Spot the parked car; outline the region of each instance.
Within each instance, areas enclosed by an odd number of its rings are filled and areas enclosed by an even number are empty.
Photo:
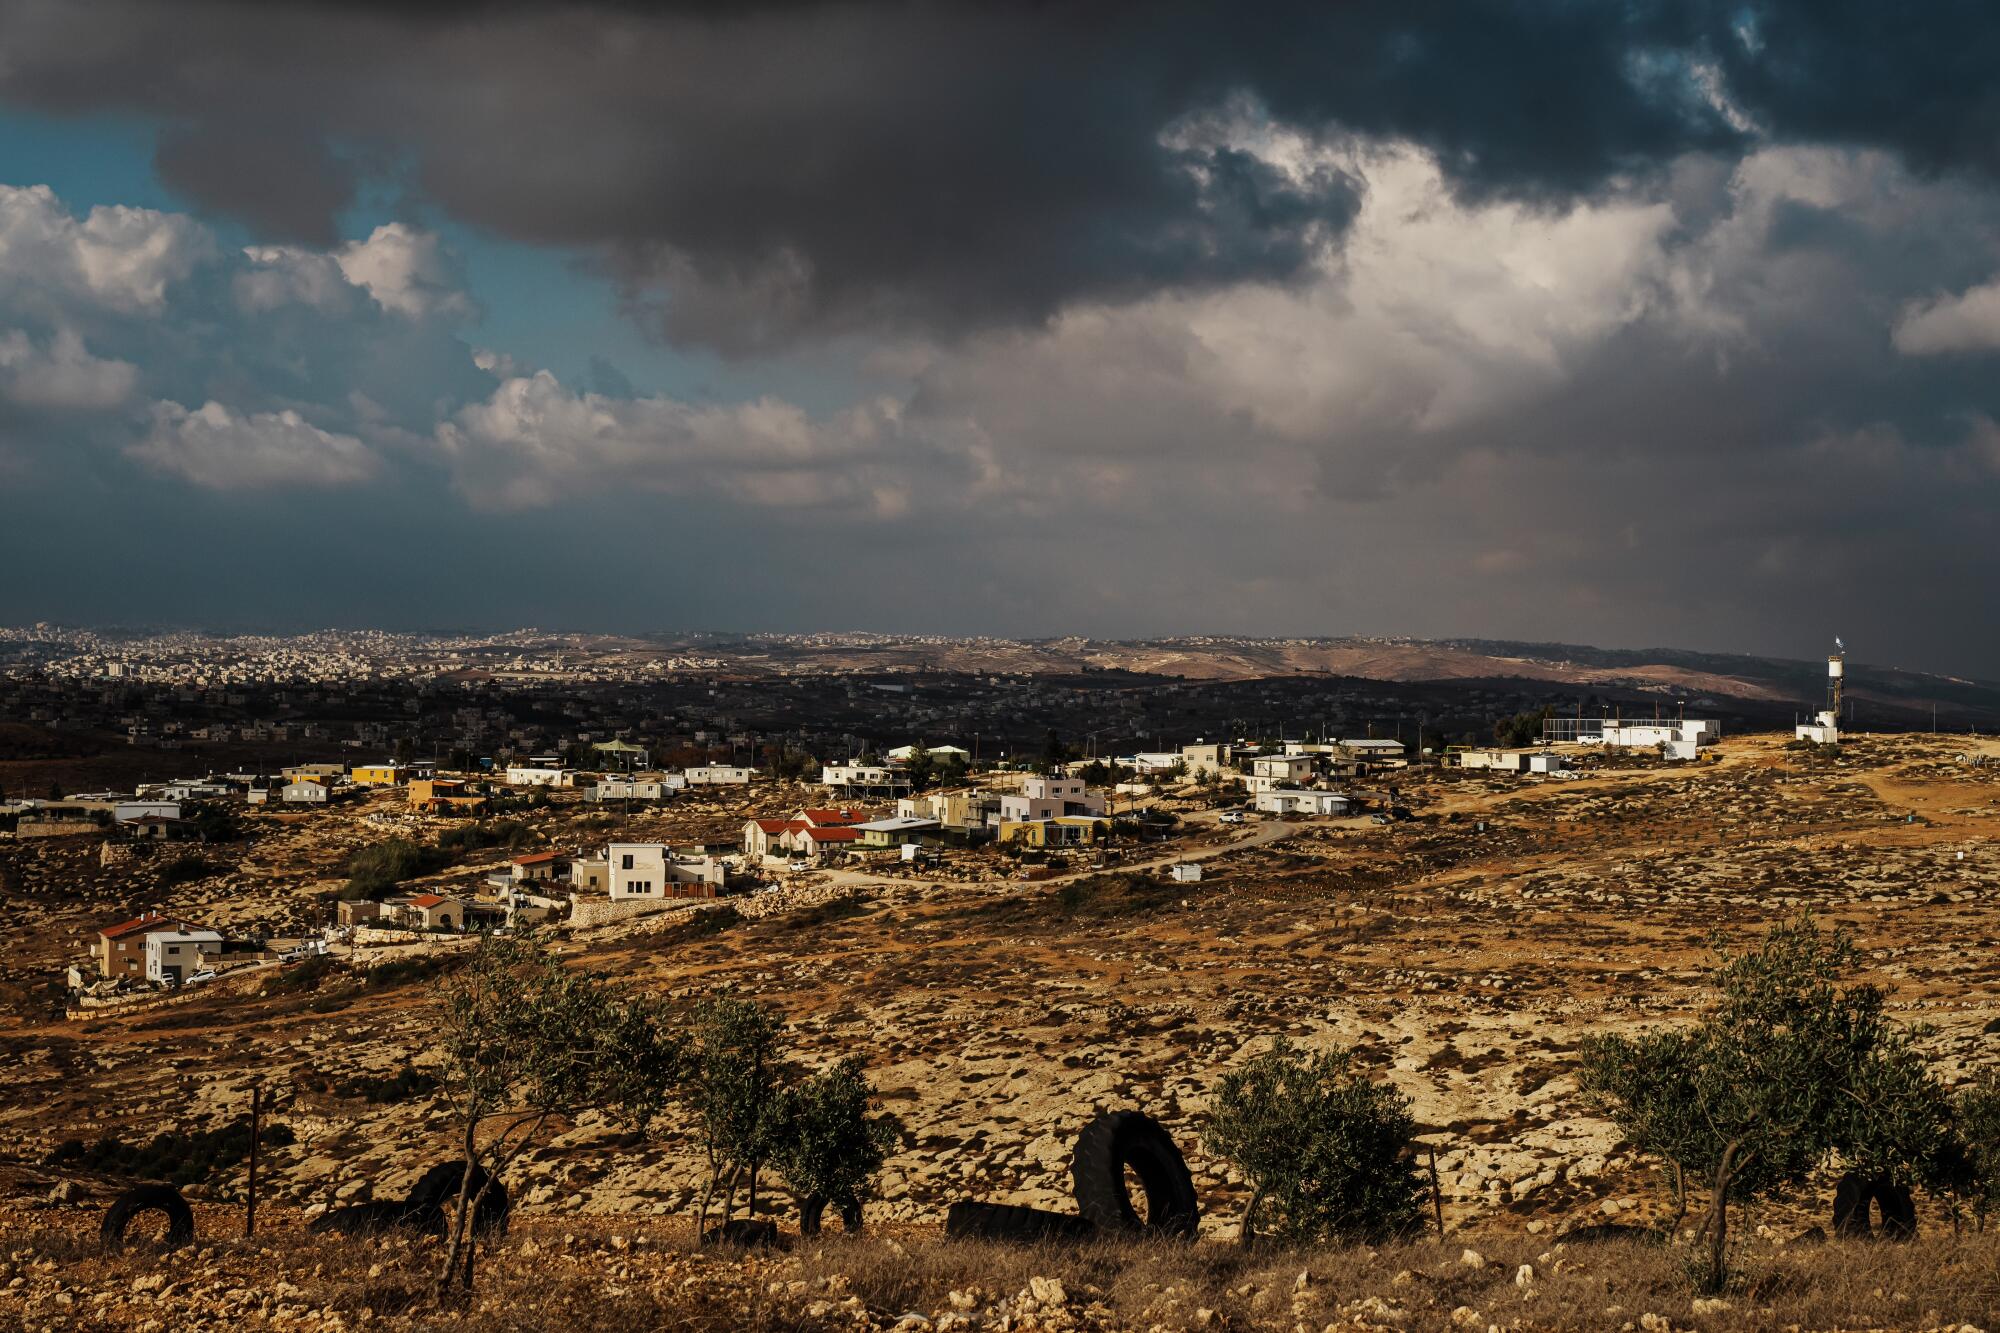
[[[1239,825],[1245,823],[1245,817],[1243,812],[1239,810],[1224,810],[1218,816],[1218,822],[1224,824]]]
[[[211,969],[203,969],[194,972],[185,977],[182,982],[183,985],[193,985],[208,982],[216,979],[217,973]]]

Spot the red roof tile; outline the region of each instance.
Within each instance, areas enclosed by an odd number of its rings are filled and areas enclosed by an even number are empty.
[[[804,809],[799,816],[805,821],[817,825],[829,825],[838,826],[866,822],[868,817],[865,813],[848,808],[838,809],[822,809]]]
[[[109,939],[114,939],[141,929],[174,929],[182,922],[180,918],[172,918],[158,912],[150,912],[141,916],[103,929],[99,931],[100,936]]]
[[[546,852],[519,856],[512,859],[512,864],[519,865],[526,865],[537,864],[554,861],[560,859],[560,853],[554,852]]]
[[[810,828],[803,830],[803,835],[817,842],[858,840],[861,835],[858,830],[848,827],[829,827],[827,828]]]
[[[411,906],[421,908],[428,908],[437,906],[448,901],[443,896],[432,894],[422,894],[412,897],[409,901]]]

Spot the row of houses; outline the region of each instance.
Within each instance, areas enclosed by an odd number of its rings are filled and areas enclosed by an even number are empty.
[[[320,940],[236,940],[192,920],[151,909],[137,917],[100,928],[93,943],[92,959],[98,980],[120,983],[143,982],[159,985],[177,985],[205,979],[226,968],[252,962],[297,958],[324,948]],[[85,984],[80,970],[72,969],[71,983],[79,989]]]

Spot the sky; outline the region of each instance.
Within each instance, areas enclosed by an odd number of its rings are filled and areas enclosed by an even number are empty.
[[[259,628],[872,630],[1016,636],[1222,634],[1469,636],[1817,656],[1840,634],[1858,661],[2000,679],[2000,80],[2000,10],[1988,4],[1767,0],[1761,3],[1002,3],[503,3],[496,0],[0,0],[0,620]]]

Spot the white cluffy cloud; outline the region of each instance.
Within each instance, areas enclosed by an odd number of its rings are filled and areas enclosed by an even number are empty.
[[[379,470],[380,458],[356,437],[318,429],[294,411],[240,415],[212,400],[194,412],[172,401],[155,404],[149,434],[127,450],[133,457],[159,471],[217,490],[252,490],[291,486],[333,487],[366,480]]]
[[[1979,351],[2000,348],[2000,278],[1951,296],[1942,296],[1930,301],[1915,302],[1906,307],[1893,330],[1894,346],[1903,353],[1914,355],[1959,351]]]
[[[545,506],[581,494],[598,494],[633,486],[670,493],[707,492],[753,504],[783,506],[864,505],[879,513],[896,513],[907,501],[907,493],[882,465],[900,441],[896,404],[874,402],[819,420],[797,406],[771,398],[727,406],[696,406],[665,397],[615,398],[573,391],[546,371],[504,379],[488,399],[465,407],[437,430],[438,443],[450,457],[459,489],[479,508],[514,510]]]
[[[236,299],[245,311],[258,312],[297,302],[325,311],[351,310],[355,296],[361,292],[384,310],[413,319],[461,319],[476,315],[476,306],[464,288],[463,266],[437,235],[394,222],[377,227],[367,239],[349,242],[328,252],[290,246],[252,246],[243,252],[253,266],[235,278]]]
[[[169,288],[215,252],[208,229],[188,216],[120,206],[98,206],[81,219],[72,214],[48,186],[0,187],[0,299],[38,291],[45,299],[66,300],[113,310],[156,313],[165,305]]]
[[[17,330],[0,335],[0,396],[25,407],[49,410],[102,410],[118,406],[130,397],[138,380],[138,369],[128,362],[97,358],[88,351],[79,335],[68,329],[59,331],[46,347],[38,347],[25,331]]]

